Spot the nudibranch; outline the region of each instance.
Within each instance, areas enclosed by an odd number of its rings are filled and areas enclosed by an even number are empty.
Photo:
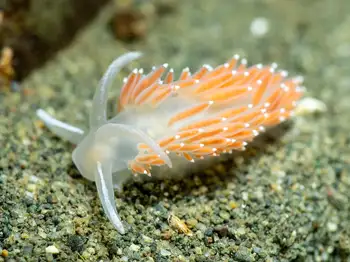
[[[78,128],[57,120],[42,109],[37,109],[37,115],[46,125],[55,134],[77,145],[72,154],[73,162],[84,177],[95,182],[103,208],[110,221],[121,234],[126,232],[117,211],[114,196],[114,188],[122,188],[123,183],[134,175],[140,174],[151,176],[152,167],[161,166],[172,168],[177,161],[181,162],[183,167],[196,163],[237,150],[244,150],[246,145],[267,128],[278,124],[290,118],[297,103],[304,91],[301,77],[289,78],[286,71],[277,70],[277,64],[266,66],[260,64],[248,67],[246,59],[239,59],[238,55],[233,56],[229,61],[215,68],[205,65],[192,75],[188,67],[183,69],[178,79],[174,79],[174,71],[165,64],[153,69],[149,74],[144,74],[142,69],[134,69],[124,81],[119,97],[118,114],[111,119],[107,119],[108,88],[117,73],[125,66],[142,55],[138,52],[131,52],[123,55],[113,61],[104,74],[94,95],[89,121],[90,129],[85,132]]]

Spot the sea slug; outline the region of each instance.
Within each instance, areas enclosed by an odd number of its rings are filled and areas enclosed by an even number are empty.
[[[247,61],[236,55],[225,63],[215,68],[205,65],[192,75],[187,67],[181,73],[178,79],[174,81],[174,71],[165,64],[153,69],[149,74],[144,74],[142,69],[134,69],[124,81],[119,98],[118,113],[114,118],[106,119],[108,88],[117,73],[127,64],[141,56],[140,52],[131,52],[121,56],[113,61],[102,78],[93,98],[89,130],[85,131],[57,120],[41,109],[36,110],[38,117],[57,135],[77,145],[72,155],[73,162],[84,177],[95,182],[104,211],[111,222],[120,233],[126,233],[117,211],[114,196],[114,188],[122,188],[123,183],[134,175],[142,174],[151,177],[151,169],[183,167],[204,161],[237,150],[244,150],[246,145],[267,128],[286,120],[293,115],[293,110],[304,91],[301,77],[289,78],[286,71],[277,71],[277,65],[264,66],[259,64],[247,68]],[[162,76],[167,71],[166,76]]]

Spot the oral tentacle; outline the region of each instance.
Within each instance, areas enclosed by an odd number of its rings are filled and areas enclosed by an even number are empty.
[[[129,52],[119,57],[112,62],[106,71],[100,82],[100,84],[96,91],[93,99],[91,115],[90,116],[90,128],[97,128],[106,123],[107,121],[107,116],[106,112],[107,108],[108,89],[116,74],[120,72],[121,69],[132,61],[138,58],[142,55],[140,52]]]
[[[125,230],[116,208],[116,203],[115,203],[113,186],[111,165],[106,165],[102,166],[101,162],[97,162],[95,176],[95,181],[97,188],[100,200],[102,204],[105,213],[110,221],[120,234],[125,234]]]
[[[37,115],[54,134],[65,140],[69,141],[74,144],[78,144],[82,139],[84,135],[84,131],[79,128],[75,127],[64,122],[60,121],[53,117],[45,111],[42,109],[38,109],[36,112]]]

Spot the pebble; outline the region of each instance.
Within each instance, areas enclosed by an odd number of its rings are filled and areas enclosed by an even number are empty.
[[[225,211],[221,211],[219,214],[220,217],[225,220],[229,220],[230,216],[230,214],[229,213]]]
[[[91,247],[88,247],[82,254],[82,255],[84,258],[88,258],[95,254],[95,249]]]
[[[255,197],[258,199],[263,199],[264,195],[263,191],[261,187],[259,187],[255,192]]]
[[[234,209],[238,207],[240,205],[238,203],[234,201],[230,201],[229,204],[230,208]]]
[[[46,247],[45,252],[46,250],[46,253],[54,254],[58,254],[60,251],[57,249],[58,248],[53,245]]]
[[[140,246],[133,244],[131,244],[129,248],[131,251],[135,251],[136,252],[140,250]]]
[[[4,257],[8,257],[9,253],[6,249],[3,249],[1,252],[1,256]]]
[[[193,228],[197,225],[198,221],[196,219],[192,218],[191,218],[187,220],[186,219],[186,224],[191,228]]]
[[[76,235],[69,235],[67,239],[67,244],[73,252],[77,251],[80,252],[84,250],[84,238],[80,236]]]
[[[198,230],[197,232],[196,230],[196,235],[199,240],[203,239],[204,235],[202,231]]]
[[[258,254],[261,252],[261,248],[257,247],[253,247],[253,251]]]
[[[228,233],[228,226],[224,225],[226,226],[218,226],[214,228],[214,231],[221,237],[226,237]]]
[[[160,252],[161,256],[166,257],[171,255],[171,251],[170,253],[169,251],[165,249],[161,249]]]
[[[212,236],[213,234],[213,229],[212,228],[208,228],[208,230],[207,228],[204,234],[206,235],[204,236]]]
[[[336,223],[330,222],[328,222],[327,225],[327,227],[330,232],[334,232],[337,231],[338,227]]]
[[[212,237],[207,237],[205,238],[204,239],[204,243],[207,245],[209,245],[213,243],[214,242],[214,238]]]
[[[145,243],[152,243],[153,241],[153,239],[145,235],[142,235],[142,237]]]
[[[195,249],[195,253],[198,255],[202,255],[202,249],[200,247],[196,247]]]
[[[243,246],[240,246],[236,253],[235,252],[235,257],[237,260],[238,261],[242,261],[247,262],[254,261],[254,259],[249,250],[249,249]]]
[[[130,224],[134,224],[135,220],[132,216],[128,216],[127,219],[127,223]]]
[[[299,116],[311,114],[316,113],[323,113],[327,111],[327,107],[325,103],[320,100],[310,97],[307,97],[303,98],[299,101],[295,110],[295,114]]]
[[[224,222],[223,218],[219,217],[221,216],[213,215],[210,219],[211,222],[216,225],[222,224]]]
[[[236,232],[238,235],[243,235],[247,232],[245,232],[245,228],[243,227],[241,227],[237,229]]]
[[[244,201],[248,201],[248,193],[246,192],[242,192],[242,198]]]
[[[203,231],[207,230],[206,229],[206,226],[202,223],[199,222],[196,226],[197,229]]]

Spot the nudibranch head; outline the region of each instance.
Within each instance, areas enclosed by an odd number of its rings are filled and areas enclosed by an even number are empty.
[[[174,71],[170,68],[165,77],[161,77],[167,69],[167,63],[154,69],[147,75],[143,75],[143,70],[134,69],[125,80],[119,97],[118,114],[110,120],[106,117],[108,88],[116,74],[126,65],[142,55],[137,52],[132,52],[119,57],[111,63],[103,77],[94,95],[90,117],[90,129],[86,132],[55,119],[41,109],[37,110],[38,115],[54,133],[76,144],[72,158],[80,173],[89,180],[95,181],[103,208],[107,216],[117,230],[121,233],[125,231],[115,206],[113,187],[121,188],[124,182],[133,174],[143,174],[151,176],[152,166],[171,166],[180,159],[185,164],[231,152],[235,150],[244,150],[246,145],[267,128],[278,124],[290,118],[297,103],[303,93],[302,78],[298,77],[290,79],[285,71],[276,71],[277,65],[263,66],[259,64],[248,68],[245,59],[240,60],[237,55],[222,65],[215,68],[205,65],[192,75],[188,67],[183,70],[178,80],[174,80]]]

